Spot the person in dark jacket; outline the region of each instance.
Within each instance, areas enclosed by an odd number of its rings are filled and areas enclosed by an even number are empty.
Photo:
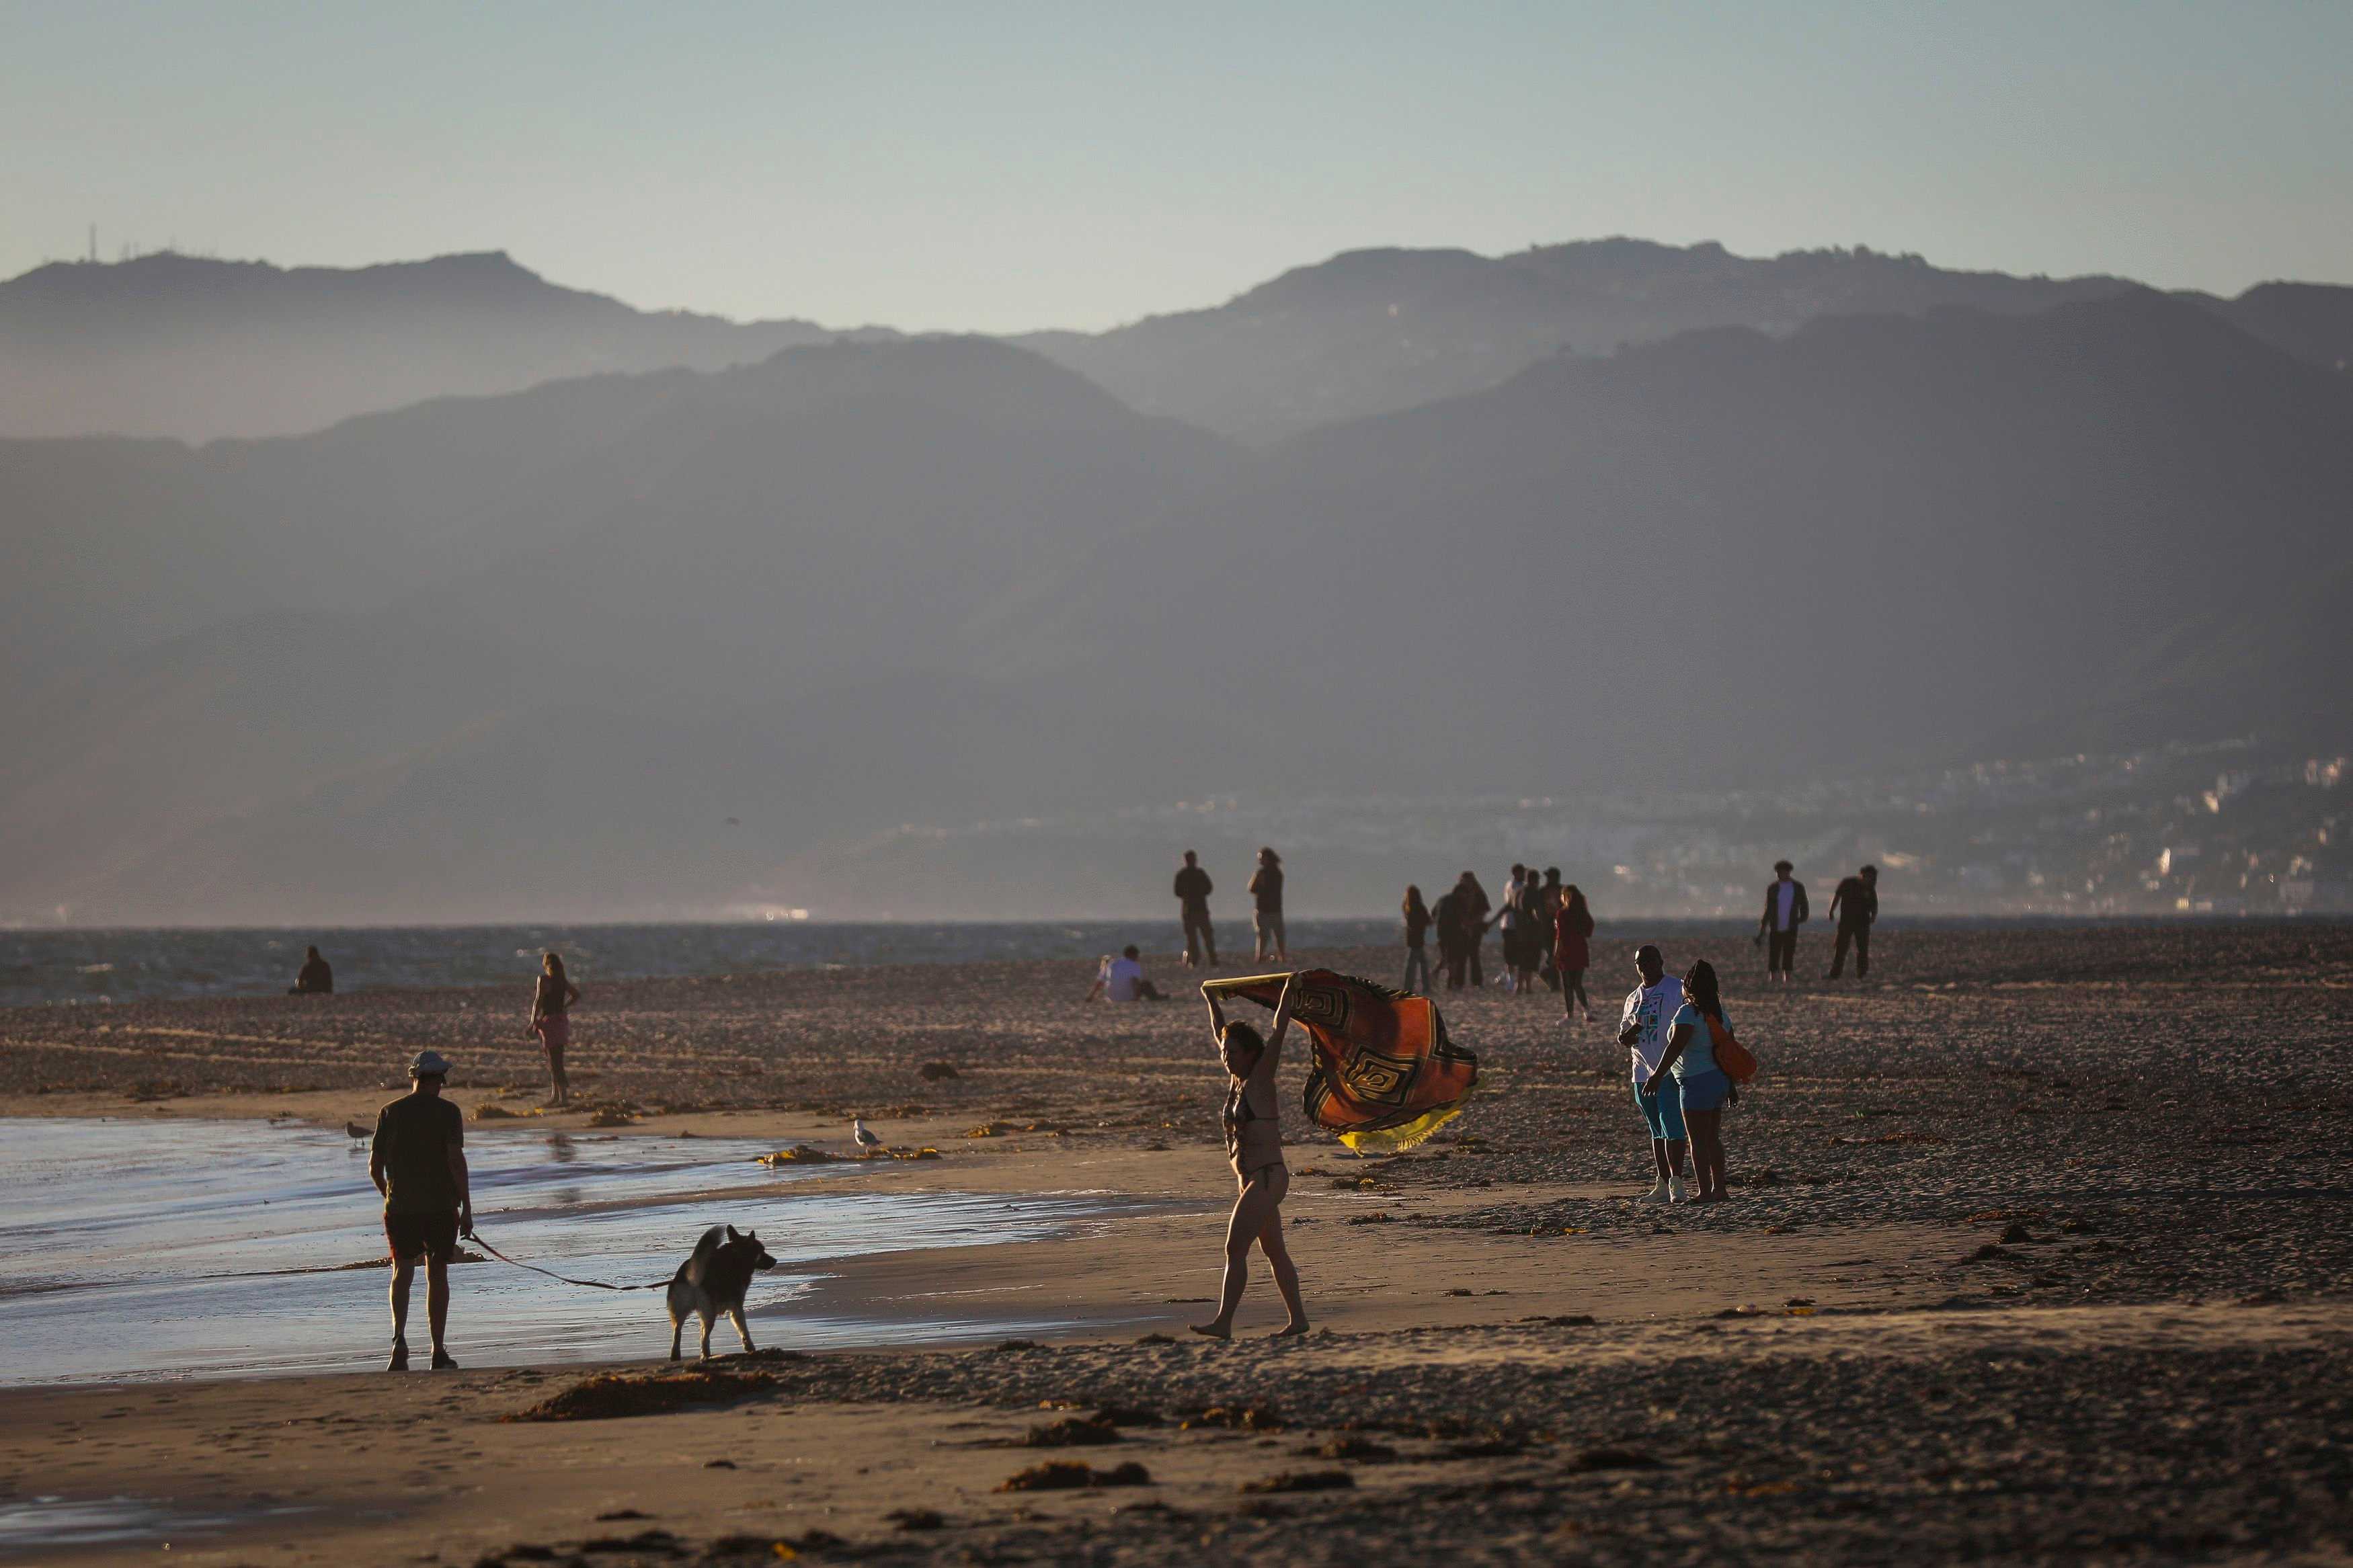
[[[1450,992],[1462,989],[1468,955],[1462,893],[1459,885],[1443,893],[1432,907],[1432,919],[1440,947],[1440,963],[1446,978],[1446,987]]]
[[[1756,940],[1767,947],[1768,978],[1785,984],[1792,978],[1795,947],[1799,928],[1810,919],[1810,908],[1804,884],[1794,879],[1792,863],[1785,859],[1775,863],[1776,880],[1766,889],[1763,911]]]
[[[333,991],[332,970],[316,945],[307,947],[305,960],[289,994],[331,994]]]
[[[1482,949],[1493,905],[1472,871],[1467,870],[1461,874],[1457,889],[1461,900],[1461,932],[1465,946],[1469,984],[1474,987],[1482,986]]]
[[[1259,850],[1258,866],[1248,886],[1254,901],[1254,962],[1288,962],[1287,938],[1283,910],[1284,875],[1278,854],[1269,846]]]
[[[1833,959],[1827,978],[1841,978],[1851,943],[1855,952],[1857,979],[1868,976],[1871,930],[1878,912],[1876,866],[1864,865],[1857,875],[1840,881],[1829,911],[1837,923]]]
[[[1213,887],[1207,871],[1198,866],[1197,852],[1189,849],[1183,853],[1183,866],[1174,878],[1173,893],[1179,901],[1185,943],[1184,962],[1187,967],[1198,967],[1205,962],[1212,967],[1218,964],[1214,934],[1208,901]]]
[[[1538,933],[1542,961],[1540,973],[1548,989],[1557,992],[1560,988],[1560,979],[1554,953],[1556,932],[1556,921],[1564,905],[1565,896],[1558,867],[1546,868],[1537,906],[1542,915],[1542,923]]]

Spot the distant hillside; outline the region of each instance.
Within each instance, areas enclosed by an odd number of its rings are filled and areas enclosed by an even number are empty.
[[[23,742],[0,751],[0,920],[280,921],[706,913],[754,901],[947,918],[1134,908],[1181,835],[1232,844],[1220,802],[1241,795],[1314,827],[1360,889],[1451,871],[1386,827],[1414,801],[1545,801],[1594,877],[1636,858],[1622,804],[1675,796],[1681,858],[1708,864],[1749,841],[1731,803],[1811,781],[1918,773],[1991,757],[1985,738],[2030,736],[2038,753],[2263,730],[2344,735],[2349,649],[2336,608],[2353,554],[2353,380],[2259,342],[2205,302],[2129,289],[2030,314],[1957,309],[1700,331],[1604,356],[1550,356],[1487,391],[1312,431],[1258,451],[1129,407],[1070,369],[985,338],[800,346],[751,367],[604,376],[361,417],[313,436],[205,446],[111,440],[0,442],[0,730]],[[1429,823],[1426,843],[1530,849],[1510,808]],[[1389,817],[1337,818],[1319,802],[1398,802]],[[1293,884],[1305,908],[1322,898],[1312,857]]]
[[[1219,307],[1152,318],[1103,333],[1040,332],[1018,340],[1090,376],[1140,410],[1180,417],[1236,438],[1261,444],[1313,427],[1486,389],[1560,352],[1598,355],[1709,327],[1744,327],[1780,337],[1812,321],[1841,315],[1910,315],[1950,307],[2015,315],[2112,296],[2137,286],[2113,276],[2057,279],[1951,270],[1862,248],[1796,251],[1767,258],[1739,258],[1713,242],[1683,247],[1620,237],[1544,247],[1494,258],[1459,250],[1362,249],[1287,273]],[[2353,348],[2353,289],[2269,284],[2212,308],[2259,337],[2316,363],[2338,364]]]
[[[1982,739],[2126,690],[2129,656],[2157,632],[2197,616],[2223,629],[2262,626],[2290,610],[2300,584],[2353,558],[2353,380],[2291,360],[2189,302],[2136,290],[2029,317],[1961,311],[1819,321],[1783,339],[1740,328],[1697,332],[1604,359],[1552,359],[1490,392],[1294,437],[1175,513],[1104,544],[1073,581],[1040,587],[1053,609],[1004,646],[1006,668],[1085,668],[1153,688],[1160,721],[1222,714],[1236,757],[1298,789],[1338,791],[1377,777],[1401,792],[1433,792],[1474,778],[1532,795],[1582,786],[1696,788],[1984,755]],[[2233,636],[2234,660],[2164,734],[2159,713],[2143,713],[2139,739],[2198,739],[2232,713],[2338,709],[2352,671],[2340,642]],[[1208,770],[1176,782],[1178,797],[1209,785]]]
[[[837,335],[809,321],[737,322],[683,312],[640,312],[607,297],[551,285],[500,251],[347,269],[220,261],[162,252],[119,264],[52,263],[0,284],[0,436],[37,437],[98,434],[204,439],[312,431],[348,416],[449,395],[496,394],[590,373],[680,367],[712,369],[764,359],[782,348]]]
[[[599,377],[491,399],[445,400],[306,437],[203,447],[106,441],[0,442],[0,482],[43,506],[1,516],[0,624],[16,636],[0,726],[29,742],[0,752],[0,920],[68,906],[116,919],[270,919],[269,910],[381,910],[419,920],[438,910],[714,900],[817,843],[895,826],[944,795],[1008,812],[1095,787],[1092,771],[1039,776],[1124,732],[1076,726],[1079,748],[1038,753],[1036,737],[1084,714],[997,692],[963,666],[974,628],[1104,533],[1225,472],[1225,444],[1187,426],[1138,416],[1072,373],[988,339],[805,346],[735,371]]]

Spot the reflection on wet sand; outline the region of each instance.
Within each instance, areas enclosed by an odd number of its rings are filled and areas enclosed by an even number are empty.
[[[379,1209],[359,1156],[339,1131],[253,1122],[52,1119],[11,1121],[0,1166],[0,1331],[11,1347],[0,1384],[352,1369],[375,1364],[387,1337]],[[479,1227],[511,1257],[577,1277],[630,1286],[665,1281],[702,1229],[714,1223],[761,1224],[783,1268],[760,1279],[750,1306],[788,1344],[798,1331],[792,1306],[812,1285],[819,1259],[1046,1237],[1101,1206],[1086,1201],[874,1191],[844,1168],[778,1172],[753,1163],[757,1145],[716,1139],[489,1135],[469,1141]],[[493,1262],[458,1272],[451,1336],[469,1365],[631,1358],[666,1352],[669,1329],[658,1297],[583,1289]],[[809,1324],[811,1342],[944,1340],[1004,1331],[1004,1323]],[[89,1333],[93,1312],[142,1325],[137,1336]]]

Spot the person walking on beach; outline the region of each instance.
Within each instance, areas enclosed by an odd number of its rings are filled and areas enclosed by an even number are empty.
[[[460,1235],[472,1235],[470,1175],[463,1150],[463,1118],[457,1105],[442,1097],[451,1065],[437,1052],[427,1048],[410,1063],[411,1093],[381,1108],[371,1145],[369,1177],[385,1200],[384,1224],[393,1270],[390,1288],[393,1346],[386,1371],[407,1371],[409,1352],[406,1335],[414,1268],[420,1254],[426,1260],[432,1370],[455,1370],[458,1364],[447,1349],[446,1333],[449,1295],[448,1271]]]
[[[1804,885],[1792,878],[1793,864],[1785,858],[1775,863],[1776,880],[1767,887],[1756,941],[1767,944],[1768,979],[1784,984],[1791,981],[1798,929],[1810,919],[1810,908]]]
[[[1854,950],[1858,980],[1868,976],[1871,930],[1878,912],[1876,884],[1878,873],[1874,865],[1864,865],[1857,875],[1841,879],[1835,890],[1830,912],[1837,925],[1832,964],[1826,978],[1841,978],[1850,944]]]
[[[332,968],[316,945],[307,947],[305,960],[300,969],[294,985],[289,989],[290,994],[332,994],[333,990]]]
[[[1289,962],[1283,912],[1283,873],[1278,855],[1271,847],[1261,847],[1258,858],[1258,867],[1247,887],[1254,900],[1254,961]]]
[[[1255,1244],[1264,1254],[1289,1317],[1277,1337],[1303,1335],[1308,1326],[1295,1267],[1286,1249],[1280,1209],[1291,1182],[1280,1134],[1280,1105],[1275,1085],[1281,1048],[1289,1026],[1296,974],[1285,983],[1268,1035],[1262,1039],[1249,1023],[1227,1023],[1217,997],[1206,991],[1212,1031],[1230,1082],[1222,1114],[1226,1145],[1240,1191],[1229,1218],[1219,1312],[1208,1323],[1192,1325],[1192,1332],[1221,1340],[1230,1338],[1233,1321],[1247,1282],[1250,1250]]]
[[[1723,1011],[1717,977],[1710,963],[1696,961],[1681,982],[1684,1000],[1673,1016],[1666,1050],[1646,1088],[1656,1096],[1676,1095],[1687,1130],[1698,1194],[1690,1201],[1713,1204],[1726,1197],[1721,1122],[1725,1106],[1736,1098],[1736,1090],[1716,1060],[1714,1046],[1731,1029]]]
[[[1559,906],[1556,913],[1553,961],[1559,975],[1559,988],[1564,999],[1564,1019],[1574,1019],[1580,1004],[1588,1025],[1594,1020],[1591,1004],[1584,984],[1585,972],[1589,966],[1589,940],[1596,927],[1585,897],[1575,884],[1561,888]]]
[[[1560,991],[1561,984],[1555,954],[1557,918],[1566,901],[1558,867],[1546,868],[1535,906],[1538,914],[1537,928],[1534,934],[1539,955],[1539,973],[1548,990]]]
[[[1655,1183],[1641,1202],[1667,1204],[1683,1198],[1682,1171],[1688,1136],[1678,1093],[1660,1091],[1656,1079],[1672,1021],[1683,1002],[1683,983],[1665,974],[1662,952],[1654,944],[1643,944],[1635,954],[1640,984],[1627,996],[1621,1016],[1620,1044],[1630,1049],[1633,1096],[1651,1133]]]
[[[551,1106],[561,1107],[568,1105],[569,1089],[565,1059],[569,1042],[568,1008],[581,998],[579,990],[569,983],[560,954],[549,950],[543,954],[543,973],[537,980],[529,1028],[542,1041],[548,1061],[551,1081]]]
[[[1445,976],[1446,989],[1452,993],[1463,987],[1467,952],[1461,888],[1457,885],[1441,895],[1432,909],[1432,918],[1440,952],[1440,965]]]
[[[1183,854],[1183,866],[1175,875],[1173,891],[1179,902],[1185,945],[1184,963],[1188,968],[1218,964],[1214,933],[1208,900],[1214,888],[1207,872],[1198,864],[1197,852],[1188,848]]]
[[[1462,931],[1468,971],[1468,984],[1474,987],[1482,986],[1482,949],[1493,905],[1472,871],[1464,870],[1457,885],[1462,895],[1461,913]]]
[[[1419,972],[1420,988],[1425,991],[1430,987],[1430,972],[1424,943],[1434,919],[1418,885],[1408,885],[1402,904],[1407,955],[1405,972],[1400,990],[1409,993],[1416,991],[1416,976]]]

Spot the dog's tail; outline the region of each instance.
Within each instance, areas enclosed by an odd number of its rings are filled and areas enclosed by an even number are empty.
[[[702,1235],[689,1258],[682,1262],[673,1278],[673,1282],[701,1283],[709,1259],[725,1242],[727,1227],[723,1225],[712,1226]]]

